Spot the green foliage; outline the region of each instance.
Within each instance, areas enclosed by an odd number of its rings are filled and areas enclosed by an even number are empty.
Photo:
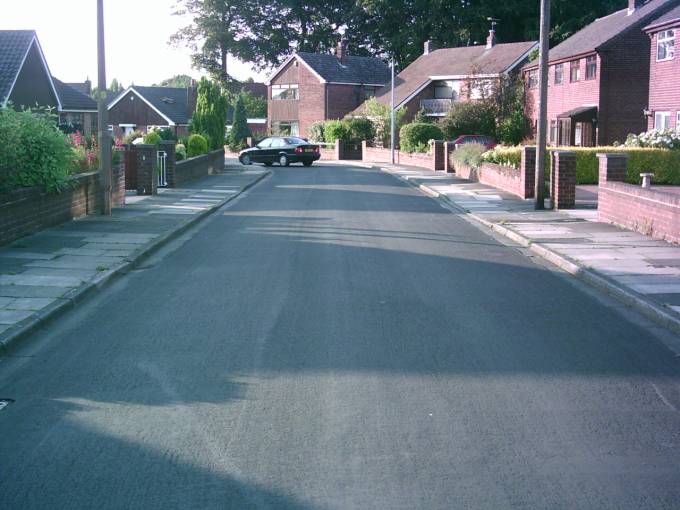
[[[132,144],[136,139],[144,137],[144,133],[138,130],[134,130],[128,134],[123,137],[123,143],[128,144]]]
[[[443,132],[438,126],[427,123],[411,123],[403,126],[399,131],[400,141],[400,149],[407,152],[425,152],[428,147],[429,140],[443,140]]]
[[[47,192],[58,192],[66,186],[73,153],[67,138],[57,127],[56,117],[50,113],[43,113],[28,111],[16,111],[10,108],[0,108],[0,192],[5,192],[17,187],[42,186]]]
[[[144,137],[143,140],[144,144],[156,145],[160,143],[162,139],[161,135],[156,131],[151,130],[153,131],[149,131]]]
[[[236,97],[240,97],[244,104],[246,114],[247,118],[267,118],[267,99],[262,97],[257,97],[248,91],[244,90]],[[234,103],[234,109],[235,107],[235,101]]]
[[[324,125],[324,138],[327,143],[335,143],[339,139],[344,140],[348,140],[348,130],[346,124],[339,120],[329,120]]]
[[[432,118],[427,116],[425,109],[420,109],[415,116],[413,120],[414,123],[432,123]]]
[[[239,95],[236,100],[234,111],[233,124],[228,138],[229,146],[232,151],[237,152],[247,146],[246,139],[253,135],[248,127],[245,106],[242,95]]]
[[[480,161],[484,162],[493,163],[505,166],[509,166],[515,168],[519,168],[521,164],[522,147],[516,146],[498,146],[493,149],[483,154]]]
[[[186,159],[187,159],[187,152],[186,147],[184,144],[178,143],[175,148],[176,154],[176,160],[179,161]]]
[[[388,146],[390,142],[391,124],[391,109],[390,105],[378,102],[374,97],[364,103],[363,110],[363,115],[372,121],[374,127],[375,133],[374,141],[384,146]],[[398,133],[404,123],[404,119],[407,111],[403,106],[395,111],[395,125],[396,123],[395,133]]]
[[[488,101],[475,101],[473,102],[464,102],[456,103],[443,119],[440,124],[445,136],[449,140],[453,140],[462,135],[485,135],[496,139],[496,114],[495,109],[492,103]]]
[[[163,128],[156,131],[160,136],[162,140],[167,141],[176,141],[177,139],[175,133],[169,128]]]
[[[194,157],[199,156],[208,152],[208,143],[206,139],[202,135],[198,134],[193,134],[188,138],[187,153],[187,157],[191,158]]]
[[[200,134],[210,141],[210,148],[216,150],[221,148],[224,137],[228,106],[228,101],[220,86],[216,83],[203,78],[198,85],[198,90],[196,110],[191,120],[190,131],[194,134]]]
[[[342,121],[345,127],[347,134],[347,140],[352,141],[362,141],[366,140],[371,141],[375,138],[375,128],[373,123],[370,119],[362,117],[347,117]]]
[[[183,74],[179,74],[163,80],[153,86],[180,88],[187,88],[191,85],[192,77],[188,75]]]
[[[312,124],[308,130],[309,139],[314,142],[321,142],[325,141],[324,134],[325,121],[317,121]]]
[[[482,160],[482,156],[487,150],[486,146],[482,144],[472,143],[460,145],[457,149],[450,154],[450,160],[454,166],[459,165],[466,165],[474,168],[478,168]]]

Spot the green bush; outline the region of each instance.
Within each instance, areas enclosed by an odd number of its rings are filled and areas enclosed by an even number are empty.
[[[484,153],[481,158],[481,162],[493,163],[505,166],[509,166],[515,168],[519,168],[521,165],[522,147],[518,146],[498,146],[493,149]]]
[[[343,120],[347,133],[347,141],[372,141],[375,137],[375,128],[373,123],[370,119],[361,117],[348,117]]]
[[[128,144],[132,144],[136,139],[145,137],[144,136],[144,135],[141,131],[137,130],[134,130],[128,134],[123,137],[123,143]]]
[[[443,119],[440,124],[447,140],[453,140],[462,135],[483,135],[497,138],[496,125],[496,114],[494,105],[487,101],[480,101],[476,102],[468,102],[456,103]]]
[[[325,142],[324,135],[324,130],[325,122],[321,121],[317,121],[312,124],[308,129],[309,139],[313,142]]]
[[[245,140],[253,135],[248,127],[245,107],[243,99],[241,95],[239,95],[236,100],[234,109],[233,124],[228,138],[229,146],[232,151],[237,152],[248,146]]]
[[[205,137],[198,134],[194,134],[189,137],[188,141],[187,150],[187,157],[191,158],[194,157],[199,156],[208,152],[208,143]]]
[[[160,143],[162,140],[161,135],[156,131],[150,131],[144,136],[143,140],[144,144],[156,145]]]
[[[329,120],[324,125],[324,136],[325,142],[330,143],[335,143],[339,139],[344,140],[348,140],[348,132],[347,127],[342,121],[338,120]]]
[[[374,142],[381,144],[386,147],[389,146],[391,138],[391,109],[389,104],[381,103],[374,97],[367,100],[362,107],[362,114],[373,121],[375,132]],[[407,111],[405,107],[400,107],[395,112],[395,133],[398,133],[404,121]]]
[[[457,149],[450,154],[450,160],[454,167],[457,165],[466,165],[474,168],[478,168],[481,162],[482,155],[487,151],[486,145],[475,143],[461,144]]]
[[[175,149],[176,153],[176,160],[178,161],[185,160],[187,157],[187,152],[186,147],[185,145],[180,143],[176,145]]]
[[[159,130],[157,130],[157,132],[163,141],[177,141],[177,138],[174,133],[170,128],[163,128]]]
[[[422,152],[426,151],[430,140],[442,140],[444,136],[442,131],[438,126],[427,123],[413,123],[404,125],[399,131],[400,141],[400,149],[407,152]]]
[[[28,111],[18,112],[10,108],[0,108],[0,192],[5,192],[17,187],[42,186],[47,192],[58,192],[66,186],[73,155],[73,150],[65,134],[58,130],[56,118],[53,114]]]

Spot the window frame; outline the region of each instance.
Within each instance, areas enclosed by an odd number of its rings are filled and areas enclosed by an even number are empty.
[[[654,130],[661,131],[670,129],[670,125],[671,113],[670,111],[659,111],[654,113]],[[667,127],[659,127],[658,119],[662,119],[662,124],[667,124]]]
[[[564,82],[564,65],[565,64],[561,63],[560,64],[556,64],[554,67],[554,84],[559,86],[563,84]],[[558,68],[559,70],[559,82],[558,79]]]
[[[675,56],[674,46],[675,38],[675,29],[666,29],[668,30],[661,31],[656,34],[657,43],[656,46],[656,61],[659,62],[674,60]],[[662,58],[659,57],[660,51],[663,47],[666,55]]]
[[[593,80],[597,78],[597,56],[594,55],[586,57],[586,70],[585,79],[586,81]],[[592,74],[590,73],[592,69]]]
[[[575,83],[580,82],[581,71],[580,64],[580,59],[570,61],[570,83]]]
[[[271,97],[272,101],[291,100],[299,100],[299,84],[276,84],[271,86]],[[275,91],[293,91],[292,93],[294,97],[275,97]]]
[[[527,77],[527,85],[529,89],[534,89],[538,88],[539,82],[538,69],[533,69],[528,72]]]
[[[676,114],[676,123],[675,127],[676,131],[680,131],[680,111],[677,111]]]

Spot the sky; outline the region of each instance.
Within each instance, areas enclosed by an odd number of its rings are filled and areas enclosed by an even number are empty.
[[[177,74],[189,74],[197,79],[205,73],[191,68],[190,51],[187,47],[175,48],[168,44],[169,36],[180,28],[189,24],[190,19],[172,15],[177,0],[104,0],[105,11],[106,60],[107,83],[116,78],[127,87],[131,84],[150,85]],[[88,76],[96,87],[97,73],[97,63],[96,0],[0,0],[0,30],[15,29],[32,29],[36,31],[50,70],[55,77],[66,82],[83,82]],[[267,73],[256,73],[250,64],[231,59],[228,64],[230,74],[241,80],[252,77],[257,81],[264,81]]]

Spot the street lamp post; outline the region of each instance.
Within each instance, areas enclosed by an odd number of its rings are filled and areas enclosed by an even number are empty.
[[[535,210],[541,210],[545,208],[544,199],[545,175],[547,127],[548,74],[549,50],[550,8],[550,0],[541,0],[541,5],[539,73],[539,87],[540,91],[538,124],[537,129],[537,150],[535,180]]]
[[[97,0],[97,40],[98,62],[98,128],[99,150],[99,179],[102,195],[102,214],[107,215],[111,214],[112,203],[111,150],[111,145],[108,127],[108,111],[106,103],[107,89],[106,79],[105,60],[104,17],[103,0]]]
[[[395,119],[395,66],[394,57],[392,57],[391,62],[391,113],[390,130],[391,128],[390,136],[391,158],[391,164],[395,165],[395,134],[396,130]]]

